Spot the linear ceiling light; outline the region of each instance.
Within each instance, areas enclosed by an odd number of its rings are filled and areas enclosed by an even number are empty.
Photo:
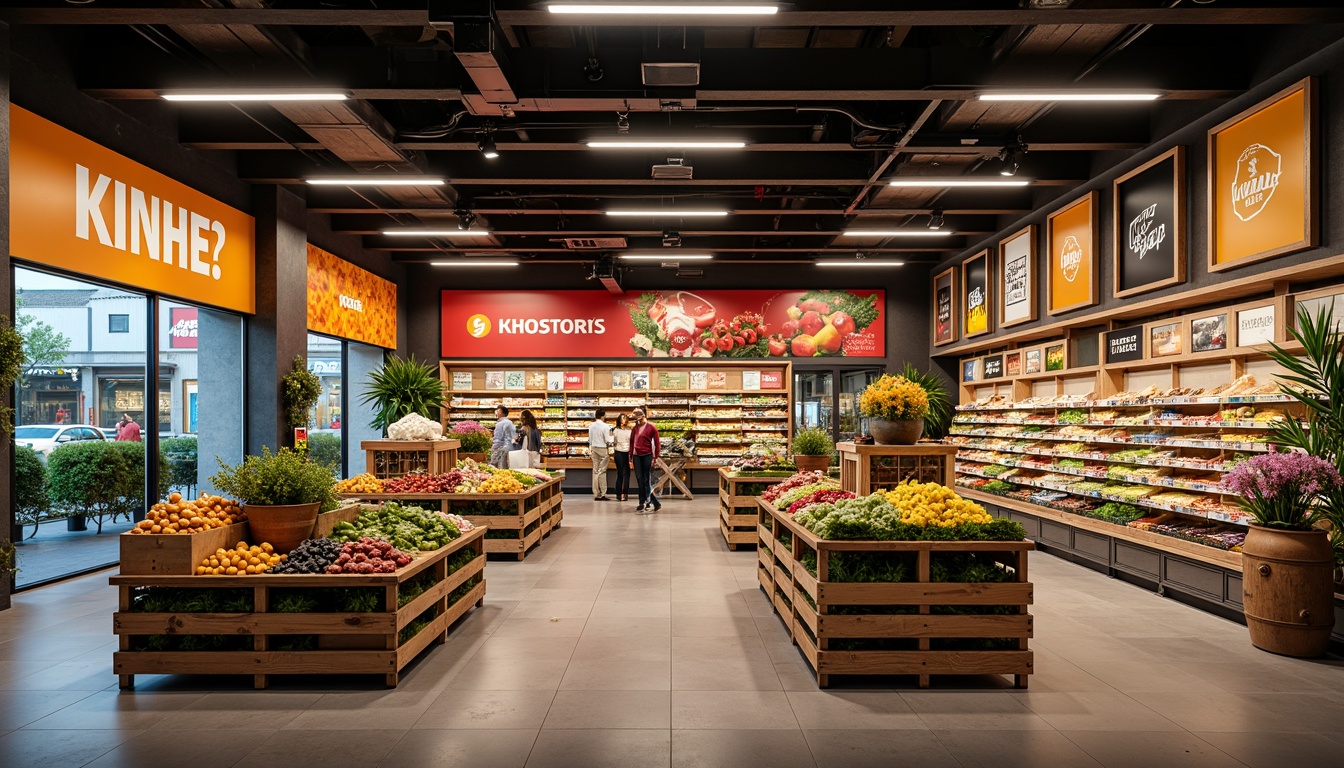
[[[1047,92],[1019,92],[985,93],[981,94],[976,98],[985,101],[1034,102],[1068,101],[1089,102],[1121,102],[1150,101],[1160,99],[1162,94],[1154,92]]]
[[[906,263],[902,261],[880,260],[823,260],[815,262],[816,266],[823,267],[895,267],[902,266]]]
[[[675,251],[671,251],[667,253],[651,254],[623,254],[619,257],[624,260],[661,261],[699,261],[710,260],[713,258],[712,254],[691,253],[685,254],[679,253]]]
[[[588,140],[584,142],[589,148],[598,149],[740,149],[746,147],[746,142],[729,140],[688,140],[669,139],[665,140]]]
[[[949,230],[932,229],[912,230],[903,229],[897,230],[878,230],[848,229],[843,232],[842,236],[863,237],[894,237],[917,236],[946,236],[954,233]]]
[[[383,235],[402,236],[443,237],[478,237],[489,236],[491,232],[483,230],[435,229],[399,229],[395,230],[383,230]]]
[[[720,217],[729,215],[729,211],[723,210],[611,210],[606,212],[607,216],[648,217]]]
[[[297,101],[345,101],[350,95],[344,92],[325,90],[296,90],[292,89],[274,90],[257,89],[253,90],[229,91],[225,90],[173,91],[163,92],[159,95],[165,100],[179,102],[274,102]]]
[[[440,261],[430,262],[431,266],[442,267],[514,267],[519,266],[519,262],[512,260],[462,260],[460,261]]]
[[[774,4],[683,4],[661,3],[611,3],[599,4],[577,3],[552,3],[546,7],[550,13],[559,14],[690,15],[775,15],[778,11],[778,6]]]
[[[946,188],[955,187],[1020,187],[1029,185],[1031,181],[1026,179],[1010,178],[961,178],[945,179],[912,177],[889,180],[889,186],[898,187]]]
[[[440,186],[445,183],[442,178],[406,176],[353,176],[349,177],[321,177],[304,179],[310,185],[343,186]]]

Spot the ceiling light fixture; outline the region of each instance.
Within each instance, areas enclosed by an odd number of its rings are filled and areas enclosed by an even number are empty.
[[[927,230],[909,229],[877,230],[849,229],[844,231],[841,235],[852,237],[881,237],[944,236],[954,234],[950,231],[941,231],[934,227]]]
[[[463,261],[430,262],[431,266],[442,267],[514,267],[519,266],[519,262],[510,260],[461,260]]]
[[[940,232],[945,223],[944,212],[940,209],[931,211],[929,220],[926,227],[932,232]]]
[[[477,144],[478,149],[486,159],[494,159],[498,157],[499,153],[492,135],[488,133],[478,135]]]
[[[878,260],[821,260],[814,263],[819,267],[897,267],[902,266],[906,263],[902,261]]]
[[[298,101],[344,101],[351,97],[345,92],[327,90],[261,89],[249,90],[217,91],[202,90],[196,91],[168,91],[160,93],[161,99],[177,102],[275,102]]]
[[[442,186],[445,182],[442,178],[403,176],[355,176],[351,177],[321,177],[304,179],[308,185],[336,186]]]
[[[584,142],[589,148],[596,149],[740,149],[746,147],[746,142],[729,140],[690,140],[669,139],[665,140],[588,140]]]
[[[490,235],[490,231],[475,229],[462,230],[456,229],[397,229],[395,230],[383,230],[382,234],[393,236],[445,237],[481,237]]]
[[[550,13],[557,14],[652,15],[775,15],[778,11],[778,6],[774,4],[681,4],[659,3],[620,3],[598,4],[576,3],[552,3],[546,7]]]
[[[977,96],[978,100],[987,101],[1032,102],[1058,102],[1063,101],[1086,102],[1133,102],[1152,101],[1161,98],[1162,94],[1153,92],[1018,92],[984,93]]]
[[[674,252],[655,254],[621,254],[620,258],[623,260],[640,261],[697,261],[712,260],[713,254],[688,253]]]
[[[465,232],[473,230],[477,217],[470,209],[463,208],[454,212],[458,218],[458,222],[457,226],[459,230]]]
[[[608,210],[605,214],[609,216],[644,217],[720,217],[729,215],[729,211],[723,210]]]
[[[1017,187],[1026,186],[1032,182],[1026,179],[960,178],[946,179],[913,177],[890,180],[889,186],[896,187],[925,188],[978,187]]]

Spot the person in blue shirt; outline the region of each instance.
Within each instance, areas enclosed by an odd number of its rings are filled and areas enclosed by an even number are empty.
[[[508,408],[503,405],[498,405],[495,410],[496,422],[494,427],[490,460],[490,464],[503,469],[508,467],[508,454],[513,448],[516,432],[514,425],[508,418]]]

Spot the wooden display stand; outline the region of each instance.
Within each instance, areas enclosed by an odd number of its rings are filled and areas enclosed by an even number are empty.
[[[922,482],[933,482],[950,487],[954,486],[955,476],[954,468],[957,446],[928,442],[908,446],[886,445],[857,445],[851,442],[841,442],[836,446],[840,456],[841,488],[862,497],[877,491],[885,491],[907,480]]]
[[[444,512],[457,514],[468,519],[476,526],[489,529],[496,534],[485,539],[485,552],[491,554],[514,554],[521,561],[531,549],[560,526],[563,518],[561,483],[564,477],[558,477],[516,494],[395,494],[343,494],[342,497],[367,501],[393,501],[425,507],[432,506]]]
[[[739,545],[755,545],[759,542],[756,529],[758,518],[757,497],[769,486],[783,481],[788,477],[767,477],[735,476],[726,468],[719,468],[720,529],[730,550],[736,551]],[[761,486],[757,490],[751,486]]]
[[[446,473],[456,467],[458,450],[461,444],[459,440],[451,439],[426,441],[380,440],[361,441],[361,448],[367,455],[367,472],[380,479],[391,479],[418,472],[434,475]]]
[[[1027,579],[1027,554],[1035,547],[1031,542],[927,541],[824,541],[763,500],[759,500],[758,578],[792,637],[817,675],[818,687],[828,688],[831,675],[917,675],[920,687],[928,687],[931,675],[1013,675],[1016,688],[1026,688],[1034,659],[1028,644],[1034,630],[1029,608],[1033,601],[1033,586]],[[915,580],[894,583],[835,582],[829,579],[830,558],[838,553],[907,553],[914,565]],[[938,555],[972,552],[1013,570],[1013,581],[999,583],[934,582],[931,577],[931,564]],[[1008,614],[935,614],[936,609],[958,606],[1007,607]],[[839,650],[834,646],[858,641],[909,645],[907,650]],[[964,650],[955,646],[994,638],[1016,646],[1006,650]],[[804,554],[815,556],[816,576],[804,565]],[[891,606],[906,606],[908,613],[891,613]],[[832,613],[837,606],[845,606],[844,613]]]
[[[392,574],[367,575],[113,576],[109,582],[119,590],[119,609],[114,615],[114,632],[119,638],[119,650],[114,653],[114,670],[123,689],[133,687],[135,674],[252,674],[256,688],[265,688],[273,674],[381,674],[389,687],[396,687],[400,671],[428,646],[445,642],[451,626],[472,608],[484,604],[485,530],[472,530],[442,549],[421,554],[409,565]],[[251,591],[251,611],[222,613],[150,613],[134,611],[137,591],[143,588],[192,590],[215,589]],[[272,599],[278,593],[312,592],[312,596],[335,589],[367,589],[381,594],[382,609],[366,613],[276,613]],[[136,650],[137,637],[212,636],[238,642],[244,650]],[[399,591],[411,580],[432,572],[434,585],[399,607]],[[316,636],[316,650],[275,650],[283,638],[297,635]],[[449,572],[449,560],[465,550],[476,553],[470,561]],[[399,634],[419,618],[429,622],[403,641]]]

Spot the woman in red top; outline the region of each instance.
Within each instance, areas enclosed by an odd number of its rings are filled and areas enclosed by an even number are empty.
[[[636,510],[636,514],[651,514],[661,509],[661,503],[652,492],[651,480],[654,461],[661,451],[660,439],[657,428],[646,420],[645,411],[641,408],[636,408],[633,412],[635,423],[631,433],[631,451],[638,488],[639,504]]]

